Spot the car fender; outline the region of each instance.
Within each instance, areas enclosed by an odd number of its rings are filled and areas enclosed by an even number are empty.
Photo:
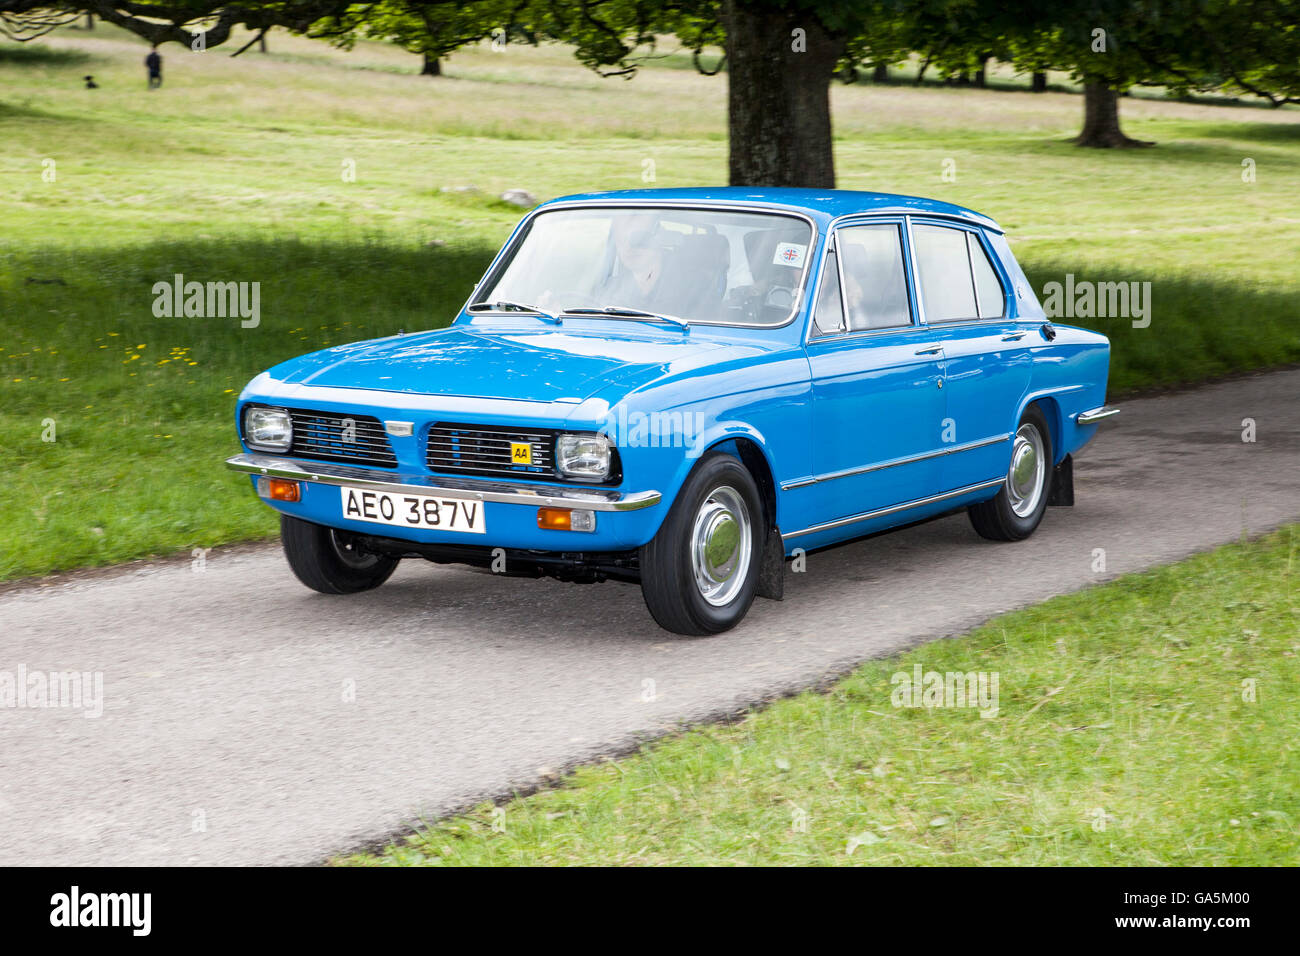
[[[1104,404],[1109,370],[1110,341],[1099,333],[1073,326],[1055,325],[1055,339],[1034,347],[1030,386],[1019,403],[1009,429],[1014,431],[1029,404],[1037,402],[1044,408],[1052,434],[1054,464],[1077,451],[1095,434],[1097,426],[1077,426],[1075,416],[1081,411]]]

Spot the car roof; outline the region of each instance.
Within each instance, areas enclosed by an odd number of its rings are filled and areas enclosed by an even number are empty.
[[[825,221],[848,215],[867,213],[906,213],[959,219],[1001,232],[1000,228],[993,219],[964,207],[939,200],[907,195],[865,191],[787,187],[777,188],[745,187],[692,187],[681,188],[617,190],[585,193],[559,197],[541,205],[577,202],[650,202],[720,204],[776,208],[806,213]]]

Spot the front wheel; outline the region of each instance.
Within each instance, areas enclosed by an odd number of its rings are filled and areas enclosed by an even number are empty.
[[[715,452],[705,456],[688,477],[655,538],[640,550],[641,582],[645,602],[655,620],[666,630],[689,636],[716,634],[732,628],[744,618],[755,596],[765,533],[761,500],[753,477],[741,462],[728,454]]]
[[[365,551],[358,536],[281,514],[281,541],[286,558],[294,573],[304,585],[324,594],[349,594],[376,588],[390,578],[400,559]]]
[[[990,500],[970,506],[968,513],[974,529],[983,537],[994,540],[1013,541],[1027,538],[1039,525],[1046,510],[1052,473],[1053,451],[1046,418],[1037,405],[1027,408],[1014,437],[1007,477],[997,496]]]

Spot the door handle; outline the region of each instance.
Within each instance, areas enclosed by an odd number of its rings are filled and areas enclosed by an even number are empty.
[[[935,345],[916,350],[915,354],[919,356],[922,355],[927,355],[936,354],[942,351],[942,345]]]
[[[1016,341],[1024,337],[1027,333],[1025,330],[1016,331],[1008,333],[1002,336],[1002,341]]]

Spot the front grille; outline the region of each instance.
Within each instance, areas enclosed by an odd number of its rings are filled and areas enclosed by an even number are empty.
[[[289,409],[293,424],[292,453],[302,457],[378,467],[396,467],[396,458],[382,424],[375,417],[360,415],[345,415],[301,409]]]
[[[555,477],[554,456],[554,433],[545,430],[511,429],[492,429],[469,425],[438,423],[431,427],[428,437],[426,463],[430,470],[437,472],[543,478]],[[531,463],[516,463],[512,456],[512,445],[529,444]]]

